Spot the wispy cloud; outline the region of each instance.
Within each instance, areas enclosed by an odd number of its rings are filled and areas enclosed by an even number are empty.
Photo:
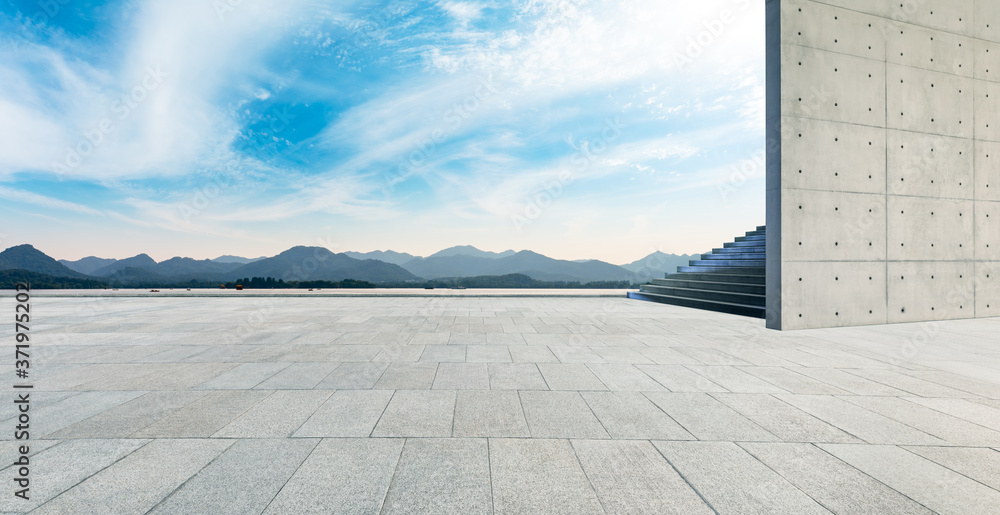
[[[26,204],[56,210],[91,215],[102,215],[101,211],[80,204],[49,197],[22,190],[0,186],[0,197],[10,202]]]
[[[540,0],[514,2],[442,0],[383,4],[365,1],[259,0],[220,9],[200,0],[142,1],[107,5],[89,20],[75,20],[69,10],[43,26],[27,25],[13,8],[0,9],[0,24],[17,29],[19,44],[0,46],[0,197],[58,211],[101,215],[110,221],[156,230],[156,241],[179,243],[191,235],[211,236],[221,242],[260,240],[249,224],[267,224],[271,242],[293,237],[318,221],[358,224],[403,251],[441,225],[457,238],[483,231],[496,235],[540,191],[561,180],[559,199],[533,225],[534,232],[575,239],[589,231],[613,231],[594,212],[618,209],[609,199],[637,206],[652,197],[681,194],[718,202],[713,183],[763,144],[763,10],[758,1],[719,0],[705,2]],[[100,185],[103,198],[63,200],[67,181]],[[626,227],[656,228],[663,220],[635,213],[619,221]],[[610,119],[624,128],[611,140],[601,139]],[[213,188],[220,189],[192,215],[189,207]],[[210,177],[223,173],[232,179],[223,187],[214,186]],[[526,248],[510,241],[498,246]]]

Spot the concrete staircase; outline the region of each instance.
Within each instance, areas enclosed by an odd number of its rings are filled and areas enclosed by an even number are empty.
[[[628,292],[628,298],[636,299],[760,318],[765,318],[765,267],[766,263],[765,226],[759,226],[753,231],[747,232],[745,236],[736,237],[734,241],[701,256],[701,260],[691,261],[689,266],[678,267],[677,273],[667,274],[664,279],[652,279],[651,284],[641,285],[639,292]]]

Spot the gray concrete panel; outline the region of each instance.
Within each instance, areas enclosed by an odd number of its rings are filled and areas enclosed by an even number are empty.
[[[800,329],[995,316],[1000,297],[986,271],[1000,257],[1000,192],[1000,6],[993,0],[772,0],[767,3],[768,110],[767,221],[767,327],[778,329]],[[850,264],[828,264],[857,262],[859,270],[849,271]],[[897,279],[908,274],[920,280]]]

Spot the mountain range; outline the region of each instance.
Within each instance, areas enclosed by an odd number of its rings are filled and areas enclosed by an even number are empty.
[[[554,259],[528,250],[496,252],[483,251],[471,246],[456,246],[422,257],[390,250],[363,253],[355,252],[334,253],[322,247],[297,246],[271,257],[249,258],[227,255],[211,260],[176,257],[158,262],[145,253],[119,260],[90,256],[76,261],[56,260],[29,245],[20,245],[0,252],[0,270],[22,270],[58,277],[81,279],[101,279],[124,285],[143,283],[178,283],[190,281],[232,281],[240,278],[271,277],[292,281],[322,280],[335,281],[350,279],[381,283],[397,283],[418,282],[422,280],[522,274],[535,280],[576,282],[613,281],[645,282],[651,277],[658,277],[699,257],[695,255],[678,255],[656,252],[637,261],[620,266],[597,260],[564,260]]]

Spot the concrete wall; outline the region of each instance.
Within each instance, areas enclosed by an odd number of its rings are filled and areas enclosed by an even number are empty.
[[[1000,0],[767,0],[768,133],[767,204],[767,325],[777,330],[1000,316]]]

